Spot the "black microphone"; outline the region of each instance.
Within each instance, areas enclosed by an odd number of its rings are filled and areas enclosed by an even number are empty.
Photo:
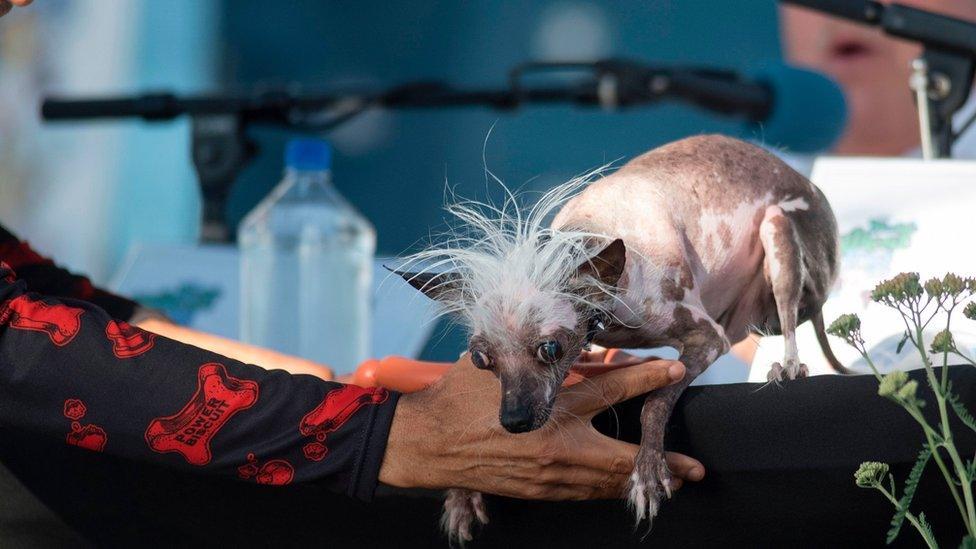
[[[843,93],[835,82],[816,72],[777,64],[750,77],[728,70],[681,68],[659,68],[628,61],[615,60],[594,63],[599,101],[606,108],[622,107],[670,99],[689,103],[712,112],[743,118],[747,122],[743,132],[770,145],[802,153],[813,153],[828,150],[842,133],[846,123],[846,104]]]

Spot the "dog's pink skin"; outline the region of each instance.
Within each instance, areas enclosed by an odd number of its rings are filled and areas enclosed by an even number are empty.
[[[627,247],[627,267],[619,283],[621,301],[614,313],[623,323],[615,323],[595,339],[599,345],[630,348],[668,346],[678,348],[688,373],[680,383],[649,395],[642,414],[644,435],[629,495],[639,518],[654,516],[662,492],[670,494],[670,477],[663,460],[663,431],[676,399],[686,386],[754,327],[785,335],[786,351],[783,364],[772,365],[771,378],[804,376],[806,369],[798,360],[795,339],[796,324],[812,317],[822,332],[821,307],[838,270],[838,238],[835,218],[823,194],[809,181],[768,152],[743,142],[720,136],[699,136],[668,144],[636,158],[611,175],[592,184],[566,204],[552,223],[555,228],[572,227],[623,239]]]

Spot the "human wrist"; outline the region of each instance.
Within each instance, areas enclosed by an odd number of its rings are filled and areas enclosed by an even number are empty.
[[[438,486],[436,460],[436,454],[427,451],[430,447],[432,433],[426,424],[424,397],[423,393],[403,394],[398,401],[390,428],[385,452],[379,475],[379,481],[387,485],[404,488],[432,488]]]

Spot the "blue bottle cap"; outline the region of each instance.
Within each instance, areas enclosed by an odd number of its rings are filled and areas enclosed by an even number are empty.
[[[332,151],[330,146],[325,140],[306,138],[301,139],[293,139],[288,142],[286,148],[285,161],[288,168],[300,170],[329,170],[331,166]]]

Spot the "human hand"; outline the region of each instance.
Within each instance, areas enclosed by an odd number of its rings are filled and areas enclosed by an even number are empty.
[[[591,419],[608,406],[676,382],[684,376],[684,366],[678,361],[656,360],[612,371],[563,390],[557,395],[552,417],[543,428],[528,433],[510,434],[499,425],[499,384],[490,372],[476,369],[465,355],[437,382],[426,390],[401,396],[391,428],[387,449],[380,472],[380,481],[393,486],[440,489],[459,488],[525,499],[568,500],[621,498],[633,468],[638,446],[601,435],[591,424]],[[704,475],[704,466],[694,458],[669,452],[665,457],[679,487],[684,480],[700,480]]]
[[[22,7],[29,4],[34,0],[0,0],[0,17],[7,14],[15,6]]]

